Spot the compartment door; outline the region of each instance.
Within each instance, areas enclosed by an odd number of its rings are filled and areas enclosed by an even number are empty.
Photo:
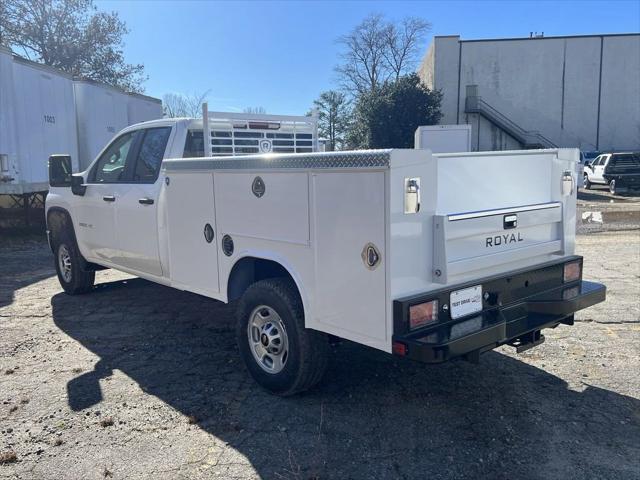
[[[376,348],[388,350],[390,343],[386,325],[386,286],[385,273],[387,255],[385,241],[385,172],[337,172],[316,174],[312,177],[315,209],[314,241],[316,254],[315,261],[316,278],[315,321],[318,325],[311,327]]]
[[[213,297],[219,290],[217,247],[219,240],[216,229],[213,174],[201,173],[181,173],[168,176],[169,184],[165,185],[167,204],[167,224],[168,228],[170,277],[174,287]]]

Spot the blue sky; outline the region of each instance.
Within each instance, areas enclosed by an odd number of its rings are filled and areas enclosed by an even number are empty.
[[[337,87],[333,68],[337,61],[340,48],[334,40],[355,26],[369,13],[382,13],[392,20],[417,15],[431,22],[433,28],[424,44],[425,52],[433,35],[459,35],[464,39],[512,37],[527,37],[530,31],[545,32],[544,36],[640,32],[640,0],[606,1],[435,1],[413,2],[369,2],[311,1],[267,2],[117,1],[97,1],[99,10],[116,11],[132,31],[125,38],[125,55],[128,62],[144,64],[149,78],[145,85],[147,94],[159,97],[168,92],[191,93],[209,91],[210,110],[239,111],[246,107],[262,106],[271,114],[304,114],[321,91]]]

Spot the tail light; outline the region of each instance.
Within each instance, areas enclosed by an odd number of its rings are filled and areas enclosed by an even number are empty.
[[[409,311],[409,319],[410,329],[414,329],[437,321],[438,317],[438,300],[434,300],[427,302],[410,306]]]
[[[394,341],[392,345],[392,350],[393,354],[402,356],[406,356],[408,352],[407,346],[403,343],[396,341]]]
[[[575,261],[564,264],[563,279],[564,283],[572,282],[581,279],[581,266],[582,266],[580,261]]]

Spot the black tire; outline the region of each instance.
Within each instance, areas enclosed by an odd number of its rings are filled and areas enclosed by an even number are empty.
[[[240,354],[249,372],[257,383],[271,393],[281,396],[289,396],[309,389],[320,381],[327,367],[329,350],[328,337],[323,333],[305,328],[303,306],[297,289],[291,280],[283,278],[273,278],[257,282],[249,287],[241,298],[237,310],[237,328],[236,335]],[[285,366],[278,372],[267,372],[254,355],[254,350],[249,339],[249,323],[257,313],[258,309],[264,306],[276,314],[278,319],[284,327],[288,348],[285,354],[286,360],[281,363]]]
[[[585,189],[590,190],[592,186],[591,182],[590,182],[587,174],[584,174],[584,185]]]
[[[83,270],[85,262],[80,253],[74,238],[66,232],[60,232],[54,240],[54,252],[55,256],[54,261],[58,279],[62,287],[67,294],[72,295],[87,293],[92,290],[95,279],[95,272]],[[62,266],[64,264],[68,265],[69,270]],[[64,257],[64,261],[60,260]]]
[[[615,179],[612,179],[609,183],[609,190],[611,194],[615,195],[617,192],[617,188]]]

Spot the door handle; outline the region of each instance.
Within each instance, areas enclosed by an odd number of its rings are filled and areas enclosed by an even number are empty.
[[[154,204],[154,200],[150,198],[142,198],[138,200],[139,203],[145,205],[150,205]]]
[[[103,196],[103,200],[107,202],[115,202],[116,198],[116,197],[112,195],[110,196]]]

